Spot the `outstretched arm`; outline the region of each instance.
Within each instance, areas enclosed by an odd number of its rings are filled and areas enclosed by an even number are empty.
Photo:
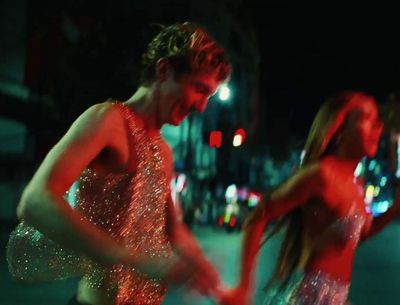
[[[260,205],[252,214],[245,231],[242,252],[240,281],[238,287],[231,291],[221,297],[221,303],[227,305],[238,304],[249,304],[250,300],[250,292],[254,285],[253,271],[255,266],[262,236],[269,221],[283,216],[302,204],[307,202],[311,197],[321,197],[324,179],[323,172],[320,166],[316,164],[305,167],[301,169],[295,174],[290,179],[274,192],[268,200],[264,199]]]

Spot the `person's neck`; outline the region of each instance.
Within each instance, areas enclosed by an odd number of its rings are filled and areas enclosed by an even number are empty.
[[[151,134],[159,134],[162,126],[159,116],[157,96],[155,88],[153,86],[149,87],[144,86],[140,86],[132,96],[126,101],[125,100],[125,105],[132,109],[137,116],[139,117],[144,128]]]

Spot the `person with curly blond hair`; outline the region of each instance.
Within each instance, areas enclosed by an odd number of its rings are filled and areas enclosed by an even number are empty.
[[[73,277],[80,277],[77,294],[69,304],[114,305],[158,305],[162,303],[169,285],[187,283],[203,293],[210,293],[220,282],[218,274],[203,254],[189,230],[176,217],[170,196],[169,184],[173,169],[173,158],[171,150],[161,136],[160,129],[165,124],[179,125],[188,115],[196,111],[203,112],[209,99],[216,91],[220,84],[229,78],[230,67],[223,50],[203,28],[193,23],[185,22],[163,27],[150,43],[142,59],[141,82],[135,93],[126,101],[109,100],[91,107],[81,114],[62,138],[50,151],[23,192],[17,211],[20,223],[11,234],[7,248],[7,256],[10,272],[16,279],[29,282],[42,282]],[[72,198],[73,206],[65,198]]]

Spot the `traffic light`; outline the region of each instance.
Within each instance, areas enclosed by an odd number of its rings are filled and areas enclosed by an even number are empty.
[[[209,137],[209,145],[210,147],[214,147],[219,148],[221,146],[222,140],[222,132],[220,131],[211,131]]]
[[[222,144],[222,132],[217,130],[209,132],[208,139],[209,146],[212,147],[220,148]],[[243,128],[240,128],[235,131],[233,138],[232,145],[235,147],[241,146],[244,142],[245,141],[246,133]]]
[[[234,147],[237,147],[243,144],[246,136],[244,129],[240,128],[235,131],[233,139],[233,143],[232,143]]]

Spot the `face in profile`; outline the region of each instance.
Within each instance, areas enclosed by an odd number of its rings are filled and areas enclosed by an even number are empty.
[[[176,78],[172,75],[167,81],[164,87],[165,89],[165,98],[162,107],[163,107],[162,111],[164,115],[164,122],[174,125],[178,125],[190,114],[196,111],[202,113],[205,109],[209,99],[216,91],[219,85],[219,81],[217,79],[216,74],[204,73],[199,73],[195,74],[184,74]]]
[[[375,101],[371,98],[365,98],[356,108],[349,113],[349,114],[342,133],[343,139],[342,144],[349,153],[358,157],[366,156],[371,157],[375,156],[377,152],[380,138],[383,128],[383,124],[379,117],[378,109]]]

